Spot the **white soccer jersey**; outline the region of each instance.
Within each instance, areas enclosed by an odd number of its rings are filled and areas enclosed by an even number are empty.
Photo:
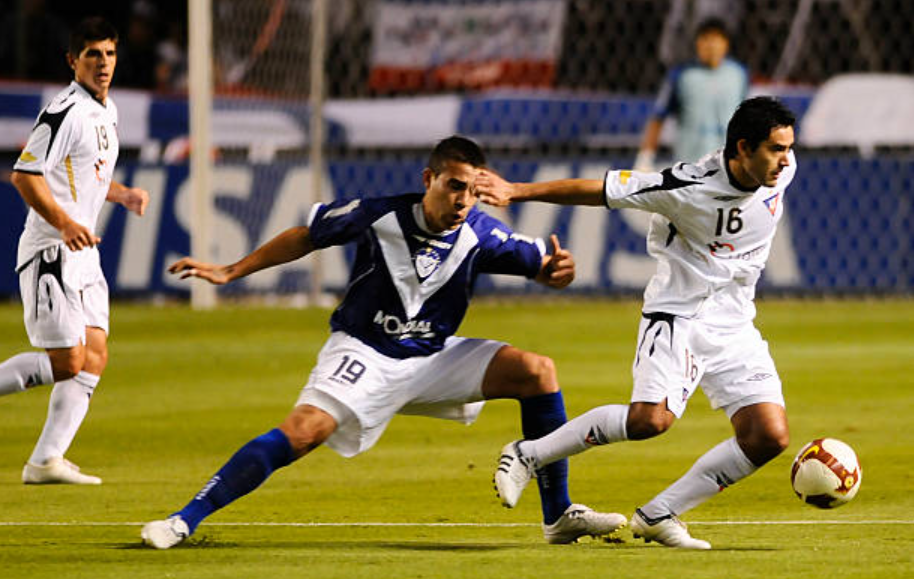
[[[43,175],[55,200],[72,219],[94,232],[97,218],[106,199],[119,151],[119,144],[116,130],[118,117],[116,105],[109,96],[104,105],[74,81],[54,98],[41,112],[24,149],[14,167],[17,171]],[[34,209],[30,209],[19,245],[17,269],[28,262],[39,250],[61,243],[60,232],[48,223]]]
[[[686,317],[717,316],[735,323],[755,318],[755,287],[767,260],[778,222],[783,214],[785,190],[795,176],[796,162],[793,152],[789,155],[790,165],[782,171],[775,186],[746,190],[735,185],[721,151],[706,156],[694,164],[680,163],[659,173],[627,171],[608,171],[604,183],[605,203],[611,208],[633,208],[653,212],[647,242],[648,252],[659,261],[657,270],[644,292],[644,312],[663,312]]]

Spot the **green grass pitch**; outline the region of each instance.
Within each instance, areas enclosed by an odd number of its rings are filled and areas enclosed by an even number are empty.
[[[624,531],[616,543],[591,542],[554,547],[542,543],[536,492],[532,487],[514,511],[500,508],[491,486],[492,468],[501,445],[519,435],[519,411],[515,401],[492,401],[473,427],[416,417],[397,417],[377,447],[348,461],[324,448],[274,475],[261,489],[209,518],[187,544],[163,553],[140,546],[140,524],[179,509],[241,444],[278,424],[295,401],[327,332],[328,311],[226,307],[214,312],[190,312],[186,307],[114,304],[109,366],[69,457],[106,481],[102,487],[25,487],[19,474],[44,421],[48,387],[0,399],[0,578],[270,577],[358,578],[445,577],[712,577],[873,578],[914,577],[914,300],[761,301],[757,323],[768,340],[785,386],[793,438],[789,450],[761,471],[684,516],[695,535],[713,542],[711,552],[684,552],[643,544]],[[484,302],[473,306],[460,334],[501,339],[555,358],[571,417],[599,404],[627,402],[639,304],[633,301],[552,300]],[[683,419],[661,438],[597,449],[571,459],[571,499],[599,509],[629,513],[681,474],[703,451],[730,435],[729,423],[700,393],[693,398]],[[802,444],[820,435],[841,438],[856,448],[864,470],[861,492],[851,504],[835,511],[819,511],[796,500],[789,486],[789,463]],[[0,359],[28,348],[17,305],[0,305]]]

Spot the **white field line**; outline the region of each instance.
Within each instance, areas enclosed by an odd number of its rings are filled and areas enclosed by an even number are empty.
[[[211,522],[204,525],[215,527],[340,527],[452,527],[487,528],[540,527],[538,523],[503,523],[433,522],[426,523],[414,522],[245,522]],[[914,520],[776,520],[772,521],[689,521],[689,525],[700,526],[741,526],[764,525],[914,525]],[[0,527],[38,527],[43,526],[52,527],[143,526],[144,522],[63,521],[0,521]]]

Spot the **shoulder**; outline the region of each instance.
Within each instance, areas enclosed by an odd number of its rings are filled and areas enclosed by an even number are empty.
[[[484,246],[495,244],[498,245],[508,240],[513,234],[512,229],[501,221],[479,209],[478,207],[474,207],[467,217],[466,223],[476,235],[479,240],[479,245]]]
[[[371,222],[388,213],[395,212],[408,207],[415,203],[422,196],[408,195],[367,198],[357,197],[343,197],[328,203],[319,203],[314,206],[308,220],[309,225],[313,225],[319,222],[335,221],[345,217],[347,221],[354,219]]]
[[[739,61],[733,58],[728,56],[722,61],[721,66],[725,68],[737,71],[743,74],[748,74],[748,69],[746,65]]]

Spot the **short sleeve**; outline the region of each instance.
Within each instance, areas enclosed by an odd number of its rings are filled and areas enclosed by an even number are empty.
[[[79,123],[73,121],[74,115],[67,115],[73,105],[56,113],[51,113],[46,109],[42,112],[33,128],[25,147],[14,165],[14,170],[36,174],[45,174],[49,169],[61,164],[69,153],[72,145],[80,137],[76,133],[79,129]]]
[[[481,233],[480,240],[481,248],[479,270],[485,273],[516,275],[534,278],[542,268],[542,259],[546,252],[545,243],[541,238],[532,238],[512,231],[509,227],[498,220],[489,216],[484,216],[477,230]]]
[[[663,214],[669,218],[674,213],[678,204],[677,189],[695,183],[682,180],[674,175],[672,167],[659,172],[645,172],[626,170],[613,170],[607,171],[604,181],[605,204],[612,209],[628,208]]]
[[[320,203],[312,207],[307,222],[312,242],[317,249],[336,245],[343,245],[355,239],[373,223],[384,211],[380,205],[383,200],[377,199],[371,200],[351,198],[337,200],[331,203],[324,204]]]

